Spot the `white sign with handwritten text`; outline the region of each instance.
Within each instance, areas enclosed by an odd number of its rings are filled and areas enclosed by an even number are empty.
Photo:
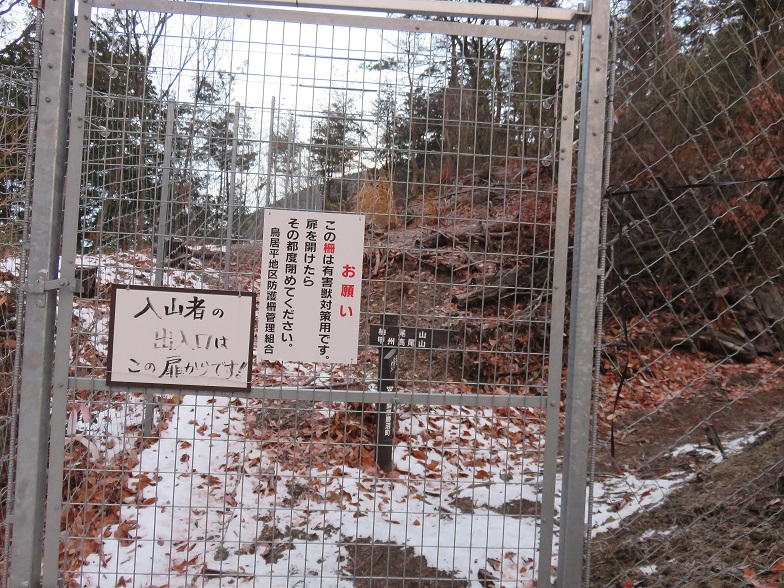
[[[264,223],[257,359],[353,364],[357,362],[365,219],[365,215],[266,209]]]
[[[206,290],[114,285],[112,293],[107,381],[108,385],[136,385],[159,387],[250,390],[254,322],[255,294]]]

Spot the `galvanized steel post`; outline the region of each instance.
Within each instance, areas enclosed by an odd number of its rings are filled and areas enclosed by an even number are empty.
[[[558,567],[558,587],[579,587],[582,578],[586,507],[586,489],[590,425],[589,421],[592,386],[594,337],[595,331],[598,260],[605,124],[605,105],[607,93],[609,34],[609,0],[596,0],[590,4],[590,18],[584,38],[581,108],[582,116],[579,137],[574,249],[564,441],[564,468],[561,509],[560,548]]]
[[[40,581],[49,430],[57,283],[62,211],[63,183],[65,174],[67,126],[74,19],[73,1],[67,0],[49,0],[46,8],[42,46],[37,135],[46,139],[36,143],[32,202],[29,265],[22,365],[19,429],[25,437],[18,447],[16,487],[22,489],[15,496],[9,586],[37,586]]]

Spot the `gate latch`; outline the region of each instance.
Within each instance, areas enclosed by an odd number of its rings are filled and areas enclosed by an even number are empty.
[[[51,290],[55,290],[69,285],[69,281],[65,279],[61,279],[47,280],[39,279],[35,282],[29,283],[25,286],[25,292],[35,294],[42,294],[47,291]]]

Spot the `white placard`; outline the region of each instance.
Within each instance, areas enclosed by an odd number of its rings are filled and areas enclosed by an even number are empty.
[[[250,390],[254,324],[255,294],[221,291],[114,285],[112,295],[107,383],[156,387],[197,388]]]
[[[264,221],[259,326],[257,358],[266,360],[341,363],[353,364],[357,362],[365,219],[364,215],[266,209]]]

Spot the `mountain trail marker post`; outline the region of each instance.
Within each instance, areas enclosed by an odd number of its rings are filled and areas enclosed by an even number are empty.
[[[380,392],[393,392],[398,368],[398,353],[400,349],[429,350],[448,345],[449,331],[445,329],[422,328],[399,326],[399,317],[395,315],[382,315],[382,325],[370,325],[370,345],[379,347],[378,388]],[[393,452],[395,429],[395,402],[383,402],[378,404],[377,415],[376,464],[382,471],[391,472],[393,468]]]

